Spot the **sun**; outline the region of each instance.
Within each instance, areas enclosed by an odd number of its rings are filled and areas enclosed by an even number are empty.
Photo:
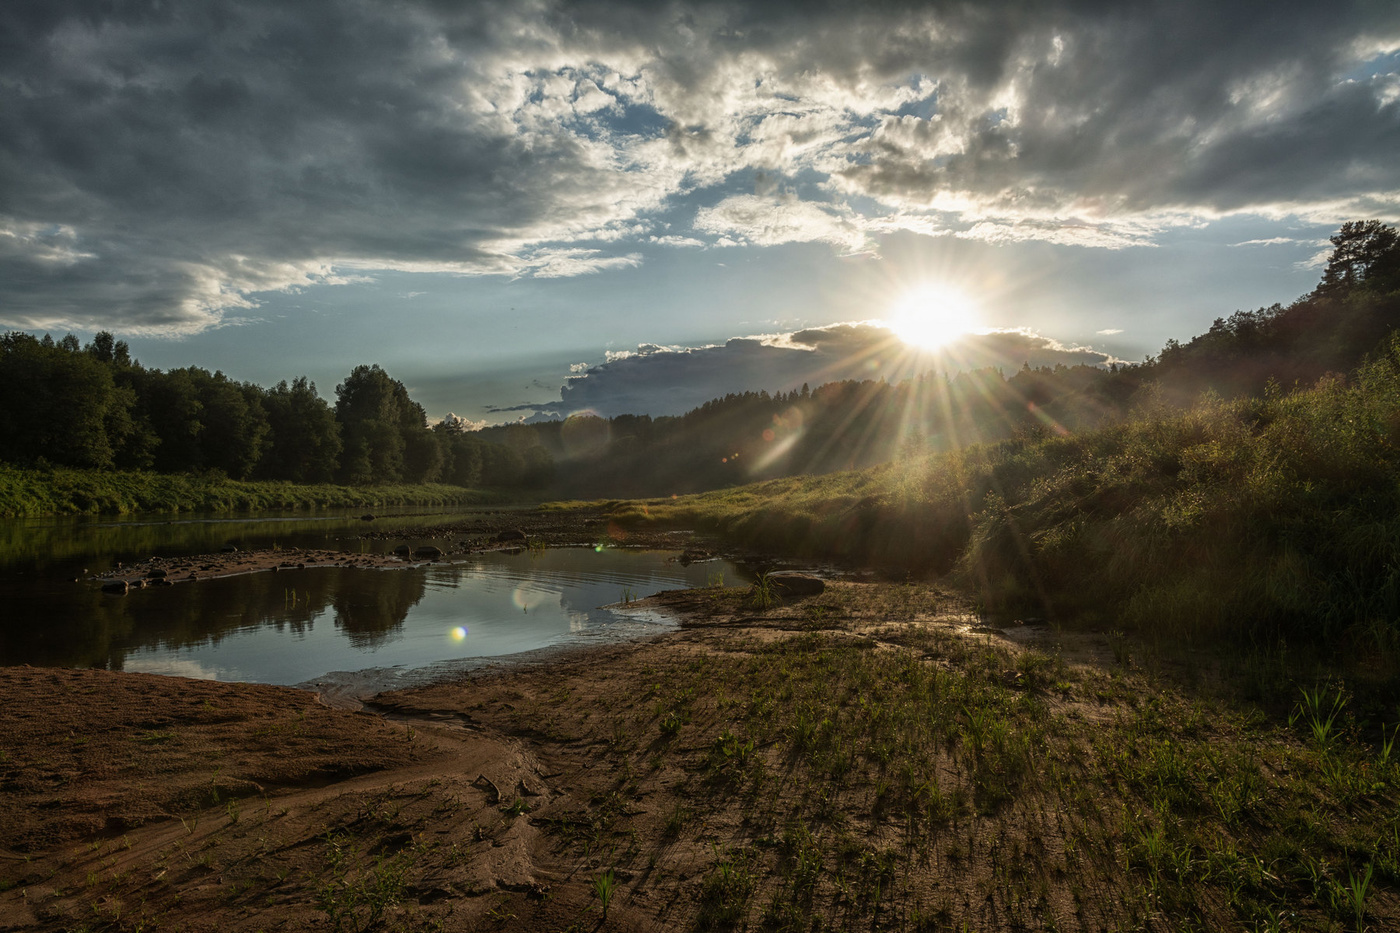
[[[886,317],[886,323],[902,342],[917,349],[928,350],[938,349],[980,326],[974,302],[964,293],[954,287],[937,283],[927,283],[904,294],[891,308]]]

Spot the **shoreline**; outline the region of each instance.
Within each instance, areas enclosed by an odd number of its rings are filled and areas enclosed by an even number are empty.
[[[219,552],[189,555],[159,556],[123,564],[84,578],[101,584],[125,583],[130,588],[168,585],[252,573],[319,567],[399,569],[437,562],[452,563],[478,553],[498,551],[515,552],[529,548],[577,548],[603,546],[675,552],[681,561],[700,560],[721,556],[719,543],[688,528],[632,530],[613,523],[604,511],[589,509],[562,511],[511,511],[482,509],[470,520],[453,524],[413,526],[386,531],[373,527],[371,516],[357,538],[362,541],[399,542],[391,553],[352,551],[344,548],[276,547],[243,550],[231,544]],[[748,560],[771,564],[772,558],[737,555],[726,551],[723,556],[739,564]]]
[[[1400,891],[1389,871],[1400,855],[1389,835],[1400,798],[1400,762],[1380,758],[1351,723],[1323,747],[1286,714],[1219,691],[1213,668],[1182,670],[1117,633],[1073,633],[1030,622],[993,630],[960,599],[931,585],[831,580],[821,594],[758,605],[745,588],[673,590],[644,601],[682,619],[676,630],[627,644],[582,645],[519,665],[490,666],[435,684],[376,694],[362,713],[327,707],[303,690],[96,671],[0,667],[0,930],[175,928],[223,933],[324,928],[661,931],[845,928],[984,930],[1158,928],[1173,917],[1192,916],[1211,929],[1249,930],[1260,910],[1288,911],[1297,929],[1332,930],[1348,916],[1307,886],[1306,866],[1376,864],[1364,909],[1369,929],[1400,925]],[[1183,852],[1213,872],[1175,873],[1150,859],[1149,842]],[[1268,856],[1271,873],[1252,876],[1253,901],[1242,905],[1231,893],[1250,864]],[[599,880],[610,878],[611,911],[601,924]],[[1302,813],[1308,815],[1306,846],[1288,847]]]

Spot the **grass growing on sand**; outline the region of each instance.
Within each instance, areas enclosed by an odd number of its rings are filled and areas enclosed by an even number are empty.
[[[837,584],[818,597],[756,609],[743,589],[698,588],[682,596],[692,624],[665,641],[619,649],[602,661],[578,658],[381,701],[398,714],[467,722],[523,753],[518,764],[423,767],[423,763],[307,801],[247,797],[236,819],[223,803],[208,806],[184,834],[132,829],[130,850],[114,853],[109,840],[8,865],[0,911],[22,901],[45,928],[135,929],[223,919],[254,929],[275,919],[341,929],[594,930],[643,930],[1149,930],[1381,930],[1400,924],[1400,757],[1392,750],[1398,710],[1367,710],[1342,682],[1279,689],[1280,704],[1241,701],[1234,671],[1177,666],[1131,638],[1092,638],[1046,628],[1030,646],[986,633],[958,602],[925,585]],[[436,733],[426,725],[403,733],[404,752],[431,756]],[[21,749],[9,768],[26,775],[42,751]],[[149,749],[162,755],[186,739],[183,725]]]
[[[927,587],[836,588],[818,599],[769,609],[757,618],[738,589],[709,597],[717,609],[754,627],[701,654],[660,655],[616,686],[628,702],[549,711],[547,696],[514,694],[513,726],[533,732],[542,717],[575,741],[609,733],[612,782],[596,788],[587,806],[550,823],[566,853],[612,852],[622,875],[666,886],[685,878],[694,914],[675,918],[675,928],[788,930],[861,929],[1353,929],[1367,916],[1375,930],[1400,916],[1400,763],[1374,742],[1379,727],[1354,714],[1344,686],[1334,687],[1325,712],[1299,694],[1290,715],[1241,703],[1220,689],[1194,689],[1123,649],[1087,667],[1067,662],[1051,639],[1040,650],[908,621],[953,608]],[[639,810],[665,814],[664,833],[646,832]],[[1326,741],[1317,739],[1315,714],[1332,717]]]
[[[681,498],[609,504],[618,524],[691,526],[780,553],[835,559],[905,571],[947,573],[987,611],[1127,627],[1164,644],[1218,643],[1325,646],[1328,653],[1377,659],[1390,668],[1400,653],[1400,341],[1397,336],[1384,355],[1363,366],[1348,382],[1339,377],[1302,390],[1237,401],[1208,398],[1189,410],[1148,409],[1126,423],[1073,435],[1045,433],[855,472],[786,479]]]

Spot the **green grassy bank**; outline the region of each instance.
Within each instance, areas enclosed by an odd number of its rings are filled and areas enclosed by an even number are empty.
[[[1273,647],[1301,642],[1388,660],[1400,652],[1400,340],[1349,378],[1326,379],[1313,388],[1230,402],[1207,398],[1189,410],[1150,408],[1124,423],[1096,431],[1062,435],[1056,431],[855,472],[787,479],[676,499],[613,504],[619,522],[691,525],[748,544],[811,557],[843,559],[905,572],[948,574],[989,611],[1098,621],[1178,644],[1225,639]]]
[[[498,493],[441,484],[413,484],[355,487],[326,484],[303,485],[284,481],[243,482],[211,475],[57,469],[49,470],[26,470],[0,465],[0,516],[15,517],[61,514],[124,514],[140,512],[222,512],[340,507],[381,507],[391,505],[422,505],[427,506],[491,504],[502,500]]]

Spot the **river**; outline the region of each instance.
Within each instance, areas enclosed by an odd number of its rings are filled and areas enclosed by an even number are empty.
[[[736,582],[738,569],[718,561],[681,566],[672,553],[605,547],[479,553],[463,560],[389,569],[326,567],[248,574],[136,591],[122,598],[103,595],[92,575],[146,558],[215,552],[230,544],[242,549],[306,547],[384,553],[403,541],[363,536],[368,526],[349,510],[246,516],[145,516],[134,519],[29,519],[0,521],[0,664],[24,664],[164,673],[220,680],[320,687],[350,681],[388,686],[496,658],[518,657],[539,649],[663,631],[670,621],[632,609],[629,602],[662,590],[706,585],[722,578]],[[425,513],[419,508],[377,513],[375,532],[466,521],[472,513]]]

